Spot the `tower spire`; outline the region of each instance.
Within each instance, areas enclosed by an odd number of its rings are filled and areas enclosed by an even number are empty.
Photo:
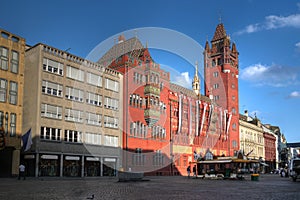
[[[195,68],[196,66],[195,71],[195,77],[198,77],[198,61],[195,62]]]
[[[219,24],[223,23],[222,22],[222,18],[221,11],[219,11],[219,16],[218,21],[219,19]]]
[[[195,73],[193,81],[193,86],[192,84],[193,88],[193,90],[197,96],[198,95],[200,94],[200,81],[198,75],[198,61],[196,61],[195,64]]]

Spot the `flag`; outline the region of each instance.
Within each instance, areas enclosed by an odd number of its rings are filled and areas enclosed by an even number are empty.
[[[24,152],[28,151],[31,147],[32,143],[31,131],[31,127],[24,135],[22,135],[23,148]]]

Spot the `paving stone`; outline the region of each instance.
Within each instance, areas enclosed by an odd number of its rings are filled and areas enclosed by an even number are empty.
[[[246,180],[212,180],[194,179],[181,176],[164,176],[144,177],[150,181],[122,182],[118,182],[118,178],[114,177],[84,178],[32,178],[28,177],[26,180],[22,180],[2,178],[0,180],[0,199],[3,200],[33,199],[42,200],[70,199],[75,200],[81,200],[86,199],[94,194],[94,200],[101,199],[117,200],[130,199],[139,199],[143,200],[152,199],[181,199],[185,200],[189,199],[198,199],[213,200],[217,199],[244,200],[252,200],[261,199],[266,200],[270,199],[275,200],[291,200],[300,199],[300,181],[294,182],[289,178],[280,177],[279,175],[264,174],[260,176],[258,181],[251,181],[250,176],[246,176]]]

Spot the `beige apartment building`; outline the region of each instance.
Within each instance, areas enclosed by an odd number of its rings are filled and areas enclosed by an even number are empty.
[[[76,56],[64,51],[40,43],[26,50],[25,59],[24,117],[23,124],[24,130],[31,128],[32,132],[33,144],[30,150],[21,157],[30,172],[29,176],[60,176],[72,177],[95,176],[113,176],[121,166],[122,122],[123,102],[122,98],[123,94],[122,87],[123,77],[119,72],[105,68],[98,64]]]
[[[22,135],[23,99],[24,75],[24,65],[25,61],[24,57],[25,53],[25,39],[1,29],[0,30],[0,131],[2,131],[0,145],[0,176],[14,176],[18,175],[18,170],[21,147],[21,141],[20,136]]]
[[[262,125],[259,119],[250,117],[247,111],[245,111],[244,115],[240,114],[240,121],[239,119],[240,127],[240,149],[243,150],[245,155],[250,159],[262,159],[263,162],[265,158],[264,138]]]

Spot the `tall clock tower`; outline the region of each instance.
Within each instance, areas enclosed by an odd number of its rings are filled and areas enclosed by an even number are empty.
[[[226,147],[229,156],[233,156],[239,149],[239,110],[238,87],[238,79],[239,69],[238,52],[235,43],[231,43],[230,37],[226,33],[223,23],[217,25],[213,38],[210,43],[206,41],[204,53],[204,63],[205,85],[205,95],[211,97],[214,102],[224,110],[227,116],[228,129],[224,129],[226,137],[224,142],[227,142]]]

